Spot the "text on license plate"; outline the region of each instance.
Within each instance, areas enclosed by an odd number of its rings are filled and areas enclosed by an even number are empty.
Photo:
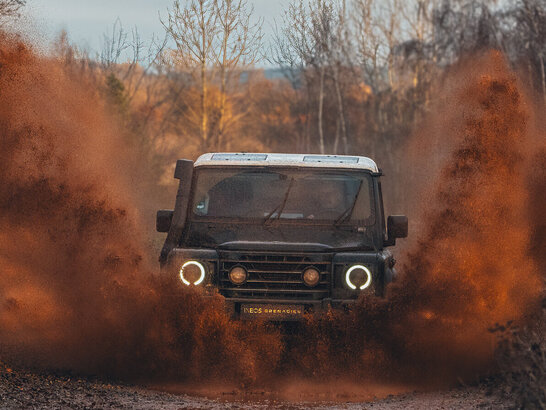
[[[302,305],[278,305],[256,304],[241,304],[241,317],[247,319],[259,318],[268,319],[277,319],[290,320],[299,319],[303,316],[304,308]]]

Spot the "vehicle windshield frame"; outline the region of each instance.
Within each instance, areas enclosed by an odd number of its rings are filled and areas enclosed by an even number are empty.
[[[367,179],[368,183],[370,199],[370,217],[366,224],[363,224],[363,220],[353,220],[350,218],[342,224],[336,224],[336,220],[326,219],[279,218],[270,219],[271,224],[265,224],[265,228],[270,225],[305,226],[327,226],[336,228],[345,227],[372,227],[377,223],[378,219],[377,201],[373,178],[373,172],[365,169],[353,168],[320,167],[304,167],[283,165],[269,166],[233,166],[204,165],[196,167],[193,174],[191,194],[188,203],[188,220],[193,223],[240,224],[258,225],[266,223],[265,218],[211,216],[199,215],[194,212],[193,207],[195,200],[197,181],[201,171],[213,169],[218,170],[224,170],[229,172],[236,171],[258,171],[281,172],[283,171],[308,173],[327,174],[337,173],[341,175],[352,174],[359,177]]]

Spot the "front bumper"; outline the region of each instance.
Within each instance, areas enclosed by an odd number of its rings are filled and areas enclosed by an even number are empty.
[[[170,264],[173,268],[190,259],[198,260],[207,266],[207,280],[203,283],[209,296],[217,293],[224,297],[226,309],[235,318],[247,319],[244,308],[260,307],[269,310],[296,308],[306,313],[319,314],[330,309],[345,309],[356,302],[359,295],[383,297],[385,285],[393,275],[387,275],[388,260],[393,257],[388,251],[372,252],[341,252],[337,253],[317,252],[273,252],[263,251],[195,249],[175,249],[170,256]],[[373,279],[371,285],[364,290],[350,289],[345,282],[345,271],[354,264],[363,264],[369,268]],[[302,272],[309,267],[313,267],[320,272],[320,281],[315,287],[308,287],[303,283]],[[229,279],[229,270],[236,266],[242,266],[248,273],[248,279],[241,285],[234,285]]]

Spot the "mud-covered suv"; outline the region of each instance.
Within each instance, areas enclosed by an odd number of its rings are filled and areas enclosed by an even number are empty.
[[[202,286],[208,294],[219,292],[225,299],[227,308],[235,317],[280,320],[299,319],[304,313],[352,303],[362,294],[384,296],[386,285],[395,279],[394,259],[387,247],[395,244],[395,239],[407,237],[408,223],[406,216],[389,216],[385,225],[379,169],[371,159],[358,156],[245,153],[207,153],[194,162],[178,159],[174,177],[180,180],[174,211],[158,210],[156,225],[159,232],[169,232],[159,258],[163,274],[176,276],[180,286]]]

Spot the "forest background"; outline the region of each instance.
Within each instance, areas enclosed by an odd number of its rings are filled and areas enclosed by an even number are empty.
[[[502,53],[543,109],[546,98],[546,0],[519,0],[512,2],[479,0],[292,0],[277,23],[273,38],[265,42],[261,20],[254,19],[252,7],[244,0],[187,0],[174,2],[161,19],[165,37],[144,42],[136,29],[126,30],[118,19],[104,38],[102,49],[93,54],[74,45],[66,32],[58,34],[51,58],[59,59],[68,73],[91,86],[105,103],[126,143],[126,155],[134,163],[133,179],[142,197],[137,199],[147,225],[152,229],[155,209],[172,207],[176,185],[172,177],[176,158],[195,159],[206,151],[231,151],[287,152],[364,155],[375,159],[387,177],[384,191],[387,213],[408,213],[410,190],[427,177],[425,164],[440,162],[443,143],[442,128],[417,155],[408,156],[408,140],[419,130],[428,114],[443,103],[440,91],[446,77],[461,61],[491,50]],[[25,0],[0,0],[0,14],[5,18],[15,18]],[[264,64],[275,69],[256,68]]]

